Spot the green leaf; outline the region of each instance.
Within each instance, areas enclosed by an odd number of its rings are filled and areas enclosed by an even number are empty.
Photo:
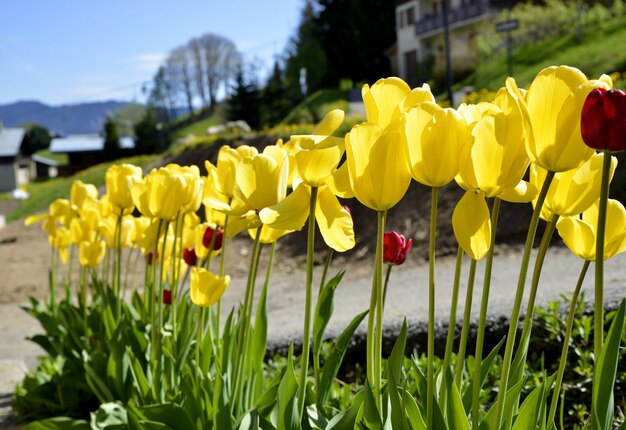
[[[407,391],[405,391],[403,396],[404,400],[404,405],[406,413],[410,423],[413,430],[426,430],[426,424],[414,397]]]
[[[300,419],[296,401],[298,390],[298,385],[293,365],[292,357],[293,349],[293,344],[291,344],[287,359],[286,370],[278,390],[278,417],[277,430],[300,430]],[[305,395],[305,393],[300,393],[300,395]]]
[[[259,300],[255,320],[251,349],[252,369],[262,369],[262,366],[265,355],[267,343],[267,328],[268,322],[266,301],[267,303],[267,282],[263,287]]]
[[[509,388],[505,397],[504,411],[509,411],[513,410],[513,405],[517,400],[522,389],[524,384],[524,380],[521,380],[515,385]],[[479,430],[488,430],[492,429],[496,427],[496,422],[497,418],[496,414],[496,410],[497,400],[491,407],[479,425]]]
[[[364,395],[363,414],[363,418],[365,422],[366,428],[372,430],[377,430],[382,429],[383,424],[380,416],[372,390],[367,379],[363,388]]]
[[[336,289],[344,275],[346,271],[341,271],[326,284],[322,289],[318,298],[314,315],[313,324],[313,354],[316,355],[320,353],[325,330],[331,318],[334,308],[334,294]]]
[[[361,408],[363,405],[364,397],[362,389],[354,397],[350,408],[334,416],[328,424],[325,430],[354,430],[357,417]]]
[[[513,426],[513,430],[517,430],[536,429],[540,414],[540,409],[544,399],[544,385],[542,384],[534,389],[526,398],[522,404]]]
[[[90,425],[86,421],[73,419],[66,417],[56,417],[42,420],[31,423],[24,428],[24,430],[91,430]]]
[[[393,367],[389,360],[387,363],[387,369],[388,381],[386,387],[387,392],[389,396],[390,408],[388,411],[388,418],[390,419],[391,425],[394,430],[410,430],[410,427],[407,421],[407,417],[399,395],[398,388]]]
[[[621,336],[624,329],[626,299],[621,301],[621,303],[616,313],[606,338],[599,358],[595,367],[594,379],[592,398],[592,428],[595,430],[606,430],[610,429],[614,414],[614,397],[613,390],[616,377],[617,365],[621,340]],[[602,335],[600,334],[594,333],[594,335]]]
[[[127,429],[128,419],[127,410],[118,402],[113,403],[107,403],[100,405],[97,411],[91,413],[91,425],[92,429]]]
[[[162,403],[160,404],[145,406],[138,408],[147,421],[168,426],[163,428],[182,429],[192,429],[196,428],[192,419],[187,414],[182,407],[172,403]]]
[[[403,323],[401,329],[390,356],[387,362],[387,366],[388,372],[392,373],[394,377],[399,377],[402,373],[403,366],[405,355],[406,344],[407,338],[407,322],[405,317]],[[395,382],[399,380],[395,378]]]
[[[446,380],[448,383],[446,388],[447,392],[447,406],[446,410],[447,414],[447,422],[448,428],[456,430],[470,430],[470,425],[464,405],[460,394],[449,369],[445,369],[448,373]]]
[[[336,340],[329,356],[324,365],[320,382],[318,397],[318,402],[321,406],[325,403],[330,389],[340,367],[347,348],[354,333],[369,311],[365,311],[353,318],[353,319]]]
[[[504,336],[500,341],[492,350],[486,358],[484,358],[481,364],[481,379],[480,383],[482,388],[485,381],[488,376],[489,372],[495,361],[498,355],[497,355],[505,340]],[[471,409],[472,396],[473,384],[472,380],[469,385],[465,391],[463,395],[463,402],[466,412],[469,413]]]

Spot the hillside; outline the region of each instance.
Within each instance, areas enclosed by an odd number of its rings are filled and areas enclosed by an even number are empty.
[[[591,78],[596,78],[603,74],[610,74],[616,72],[626,72],[626,15],[608,20],[600,25],[585,29],[580,41],[573,30],[570,34],[523,45],[513,50],[513,75],[520,86],[527,87],[540,69],[553,65],[567,65],[578,68]],[[458,85],[459,87],[469,85],[474,86],[476,90],[484,89],[496,90],[505,80],[508,75],[507,56],[503,54],[492,58],[485,59],[475,72]]]
[[[58,132],[65,134],[100,133],[107,115],[112,114],[122,107],[127,105],[127,102],[115,101],[94,102],[69,105],[52,106],[36,101],[19,101],[11,104],[0,105],[0,120],[8,127],[15,127],[27,123],[37,123],[47,128],[52,132]]]

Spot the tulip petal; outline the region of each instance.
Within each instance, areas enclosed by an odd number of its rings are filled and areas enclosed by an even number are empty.
[[[353,248],[355,244],[355,240],[353,226],[353,221],[351,216],[341,205],[333,193],[328,188],[324,187],[319,189],[316,210],[316,220],[321,233],[327,245],[336,251],[343,252]]]
[[[513,188],[508,189],[502,192],[498,197],[502,200],[514,203],[526,203],[530,202],[537,197],[538,193],[537,187],[532,183],[522,180]]]
[[[386,128],[392,120],[393,114],[398,105],[411,90],[409,86],[402,79],[395,77],[390,78],[380,79],[370,87],[365,85],[362,90],[362,95],[366,111],[367,121],[378,125],[382,128]]]
[[[485,256],[488,252],[491,240],[491,223],[489,211],[483,195],[471,191],[466,193],[457,204],[453,212],[452,221],[455,236],[459,244],[466,253],[474,260],[479,260]]]
[[[596,256],[595,249],[595,228],[589,223],[574,217],[566,217],[559,220],[556,226],[559,234],[570,251],[580,258],[589,261],[594,261]]]
[[[323,149],[301,150],[295,153],[295,159],[299,174],[303,181],[308,185],[313,187],[317,187],[324,183],[325,179],[330,176],[340,162],[344,152],[344,144]]]
[[[259,214],[261,221],[272,228],[284,230],[301,230],[307,220],[309,213],[311,189],[307,184],[300,184],[294,191],[276,205],[261,210]]]
[[[343,163],[338,169],[334,171],[332,175],[326,178],[326,184],[330,189],[337,197],[344,198],[354,198],[354,193],[350,185],[350,180],[348,168],[348,163]]]

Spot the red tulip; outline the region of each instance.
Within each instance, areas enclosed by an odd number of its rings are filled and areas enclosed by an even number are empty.
[[[190,249],[184,249],[183,252],[183,259],[187,265],[191,266],[195,266],[197,261],[197,257],[194,249],[192,248]]]
[[[626,150],[626,93],[620,90],[606,90],[602,88],[595,88],[588,96],[583,106],[581,122],[581,131],[583,139],[587,146],[598,150],[619,151]]]
[[[350,215],[351,215],[351,211],[349,207],[350,206],[344,205],[341,207]]]
[[[412,239],[406,240],[405,236],[393,231],[384,234],[383,253],[383,261],[389,263],[397,265],[402,264],[406,259],[412,244]]]
[[[211,249],[211,244],[214,233],[215,234],[216,230],[208,226],[204,233],[203,240],[203,244],[207,249]],[[215,251],[220,249],[222,245],[223,236],[223,232],[219,227],[216,234],[217,234],[213,248]]]
[[[172,294],[171,290],[163,290],[163,295],[162,299],[164,304],[169,305],[171,305],[172,299]]]

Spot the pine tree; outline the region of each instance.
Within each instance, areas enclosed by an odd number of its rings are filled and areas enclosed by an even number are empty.
[[[262,95],[262,106],[261,117],[263,125],[273,126],[281,122],[295,104],[293,100],[289,97],[289,92],[284,79],[279,63],[275,61],[273,71],[267,82]]]
[[[254,80],[245,78],[243,67],[239,67],[235,76],[235,83],[232,89],[230,99],[229,97],[226,113],[227,119],[232,121],[241,120],[245,120],[252,129],[258,129],[260,125],[260,93]]]

